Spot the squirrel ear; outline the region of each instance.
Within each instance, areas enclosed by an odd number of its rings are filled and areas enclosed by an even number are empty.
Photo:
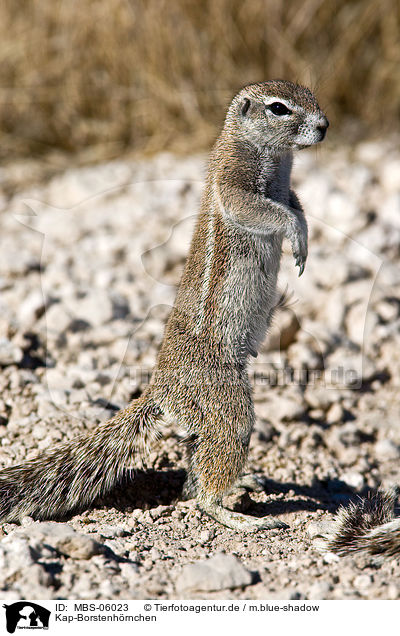
[[[249,98],[245,97],[241,103],[240,110],[242,115],[245,116],[247,113],[250,107],[250,105],[251,103]]]

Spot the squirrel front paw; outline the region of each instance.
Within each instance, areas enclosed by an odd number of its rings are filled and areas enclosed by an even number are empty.
[[[304,271],[306,261],[308,253],[308,236],[307,225],[304,219],[300,219],[296,216],[290,227],[287,237],[291,243],[293,255],[295,260],[295,264],[299,267],[299,276],[301,276]]]

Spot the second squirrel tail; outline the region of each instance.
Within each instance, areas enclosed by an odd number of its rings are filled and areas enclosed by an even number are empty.
[[[400,491],[398,487],[393,487],[386,491],[379,490],[372,496],[351,503],[348,507],[339,509],[336,519],[331,531],[325,534],[324,549],[334,552],[341,556],[361,552],[372,555],[379,555],[391,557],[400,555],[400,517],[394,517],[394,507]]]
[[[151,442],[160,437],[160,428],[161,412],[148,395],[144,394],[111,419],[88,434],[82,434],[68,442],[60,444],[53,449],[44,451],[35,458],[16,466],[0,470],[0,522],[16,521],[27,515],[42,520],[62,517],[67,512],[83,508],[110,491],[118,484],[125,472],[132,468],[145,453]]]

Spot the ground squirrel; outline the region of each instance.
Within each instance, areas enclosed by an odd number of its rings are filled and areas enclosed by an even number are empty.
[[[112,419],[91,432],[43,452],[36,458],[0,472],[0,517],[3,521],[20,519],[27,514],[39,519],[58,518],[68,511],[82,509],[113,488],[135,463],[140,455],[160,434],[161,421],[172,418],[185,430],[189,464],[184,492],[187,497],[196,496],[199,507],[214,519],[231,528],[244,531],[286,526],[280,521],[270,517],[256,518],[226,509],[222,504],[222,496],[239,481],[245,466],[254,419],[252,393],[246,368],[249,355],[255,356],[264,338],[278,300],[277,281],[283,239],[288,238],[301,276],[307,257],[307,225],[299,200],[290,185],[293,152],[323,141],[329,123],[309,89],[286,81],[277,80],[249,85],[235,96],[228,110],[222,131],[212,151],[199,215],[175,304],[169,318],[153,375],[142,395]]]

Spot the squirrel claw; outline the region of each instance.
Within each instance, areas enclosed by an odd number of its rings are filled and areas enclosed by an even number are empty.
[[[303,274],[305,266],[305,261],[301,258],[300,254],[299,256],[295,257],[295,266],[298,267],[299,267],[299,271],[298,275],[299,277]]]

